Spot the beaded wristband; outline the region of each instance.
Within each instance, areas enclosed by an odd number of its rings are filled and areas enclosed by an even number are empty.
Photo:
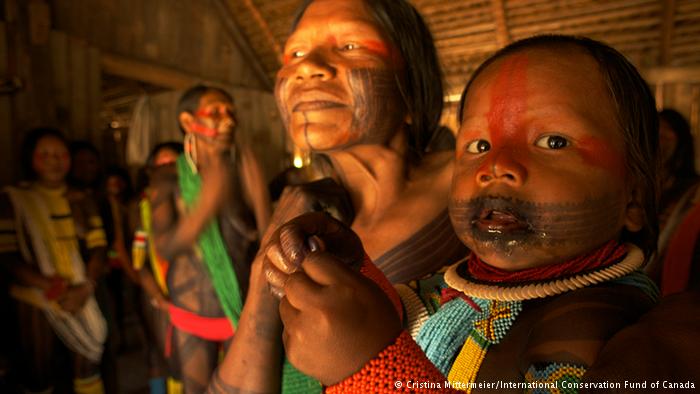
[[[428,382],[443,383],[446,379],[427,358],[418,345],[413,340],[408,332],[403,331],[397,338],[394,343],[386,348],[370,361],[358,372],[341,382],[326,389],[326,393],[384,393],[407,392],[436,392],[427,388],[423,389],[418,387],[407,387],[407,382]],[[452,392],[450,389],[443,392]]]

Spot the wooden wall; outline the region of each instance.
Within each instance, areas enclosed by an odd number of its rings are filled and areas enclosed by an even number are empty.
[[[108,125],[99,115],[103,107],[101,87],[103,72],[169,89],[180,90],[199,82],[211,83],[231,90],[241,90],[256,98],[241,117],[253,117],[254,129],[242,131],[258,142],[264,142],[259,147],[284,145],[284,137],[275,114],[268,114],[270,105],[275,106],[271,93],[272,83],[259,66],[250,49],[237,31],[222,0],[1,0],[0,8],[0,181],[4,184],[18,180],[18,147],[26,130],[40,126],[53,126],[64,130],[70,139],[88,139],[100,148],[112,142],[104,136]],[[260,152],[268,163],[270,172],[276,171],[282,158],[277,148],[270,152]],[[12,81],[21,81],[21,87],[13,88]],[[265,115],[260,121],[259,111]]]
[[[224,85],[271,90],[269,80],[262,80],[251,65],[256,59],[248,59],[234,39],[228,17],[219,6],[220,0],[191,1],[187,0],[51,0],[55,28],[84,39],[108,53],[147,63],[152,63]]]
[[[0,181],[4,184],[17,181],[19,173],[19,149],[24,133],[31,128],[47,126],[56,127],[66,131],[73,138],[96,140],[99,127],[100,93],[100,82],[99,50],[82,39],[51,29],[51,11],[48,3],[41,0],[5,0],[0,24],[0,77],[7,88],[0,93]],[[13,86],[11,81],[17,81],[18,86]]]

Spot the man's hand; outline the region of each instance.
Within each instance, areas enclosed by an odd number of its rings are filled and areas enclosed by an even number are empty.
[[[94,293],[94,285],[90,282],[87,282],[69,287],[58,300],[58,302],[62,309],[69,313],[76,314],[82,309],[88,299]]]
[[[382,290],[372,281],[357,272],[365,254],[358,237],[350,230],[339,222],[322,213],[312,213],[300,217],[282,226],[272,238],[266,250],[266,276],[279,295],[283,295],[280,305],[280,315],[284,324],[283,342],[289,359],[299,370],[320,380],[323,384],[330,385],[338,382],[358,371],[400,334],[401,326],[396,310]]]
[[[325,178],[320,180],[298,185],[292,185],[285,188],[272,218],[273,229],[304,213],[311,212],[327,212],[344,223],[348,224],[352,223],[354,215],[353,208],[346,190],[340,185],[330,178]]]

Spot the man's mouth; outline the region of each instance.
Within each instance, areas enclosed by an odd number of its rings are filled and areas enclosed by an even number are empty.
[[[478,230],[490,233],[502,234],[527,231],[530,227],[527,222],[515,213],[503,210],[484,208],[479,211],[471,221],[472,225]]]
[[[345,105],[341,103],[333,101],[323,100],[314,100],[310,101],[304,101],[300,102],[293,106],[292,112],[300,112],[317,111],[345,107]]]

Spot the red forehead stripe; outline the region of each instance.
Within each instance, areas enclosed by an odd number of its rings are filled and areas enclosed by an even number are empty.
[[[491,103],[487,118],[491,137],[492,145],[497,147],[502,145],[506,139],[515,137],[520,119],[526,109],[527,95],[527,70],[528,60],[526,54],[516,54],[506,57],[503,61],[491,90]],[[522,137],[527,138],[523,133]]]

